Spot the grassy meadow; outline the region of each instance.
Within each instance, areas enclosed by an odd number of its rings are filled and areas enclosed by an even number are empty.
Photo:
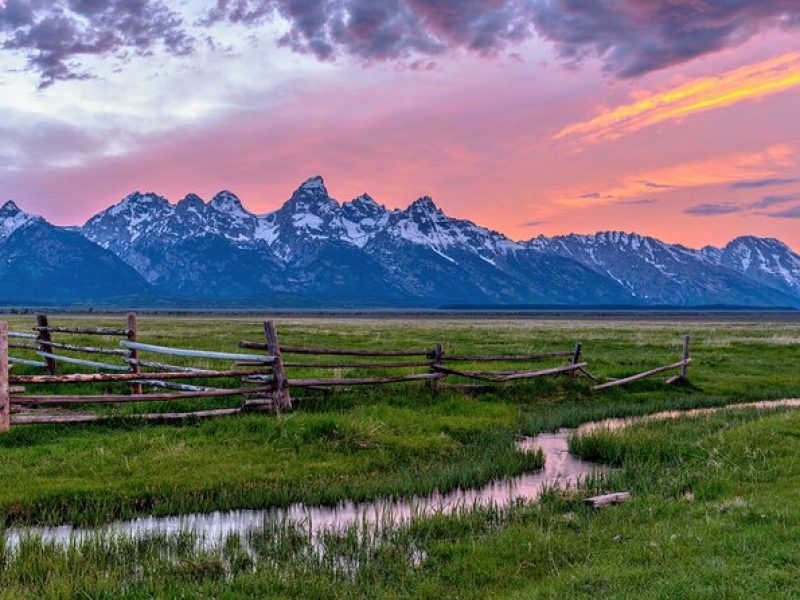
[[[280,415],[257,413],[178,425],[150,424],[127,420],[86,425],[16,426],[0,437],[0,516],[5,524],[94,524],[132,516],[372,499],[377,496],[404,496],[473,485],[539,468],[542,457],[516,453],[513,439],[597,419],[800,395],[800,323],[482,319],[285,317],[276,319],[282,344],[376,349],[431,348],[438,342],[451,354],[568,351],[579,341],[590,372],[597,377],[620,377],[679,359],[682,334],[693,335],[689,386],[666,386],[661,376],[604,392],[591,392],[589,381],[560,377],[497,386],[478,393],[421,383],[322,391],[293,391],[296,410]],[[761,413],[751,410],[633,426],[616,433],[598,432],[570,440],[574,454],[619,467],[592,491],[631,490],[631,502],[595,512],[582,506],[584,493],[550,493],[537,505],[422,518],[409,525],[364,536],[355,531],[325,539],[323,553],[290,527],[266,530],[248,540],[232,539],[220,550],[200,552],[187,534],[134,540],[116,536],[77,543],[65,550],[28,539],[19,550],[0,555],[0,597],[444,597],[795,597],[800,589],[800,511],[792,500],[800,494],[800,415],[784,409]],[[257,317],[141,317],[140,340],[150,343],[236,352],[239,339],[260,341],[263,333]],[[114,412],[231,406],[233,400],[188,401],[97,409]],[[123,318],[53,316],[51,324],[120,326]],[[9,316],[11,328],[22,332],[35,324],[30,316]],[[125,392],[125,385],[91,384],[81,390]],[[354,368],[326,371],[343,376],[382,374]],[[45,393],[66,393],[75,386],[47,386]],[[290,378],[324,373],[290,368]],[[185,360],[181,365],[212,366],[207,361]],[[96,345],[97,339],[69,339]]]

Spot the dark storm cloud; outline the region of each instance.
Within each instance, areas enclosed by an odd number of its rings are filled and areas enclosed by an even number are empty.
[[[706,203],[686,208],[683,213],[692,216],[708,216],[723,215],[741,212],[743,208],[734,204],[725,202],[726,203]]]
[[[526,0],[386,0],[379,2],[372,0],[219,0],[206,21],[210,24],[222,20],[253,25],[278,15],[289,21],[290,29],[280,42],[296,51],[310,53],[325,61],[343,53],[367,61],[403,59],[415,54],[438,55],[451,49],[462,48],[483,55],[492,55],[508,45],[530,38],[533,33],[533,3]]]
[[[788,185],[795,183],[799,181],[797,178],[764,178],[766,179],[749,180],[736,182],[730,185],[730,189],[755,189],[765,187]]]
[[[600,2],[590,2],[583,0],[543,0],[535,2],[535,23],[539,35],[555,44],[559,56],[569,64],[578,65],[586,58],[597,57],[601,59],[605,70],[620,77],[633,77],[684,62],[705,54],[738,44],[760,31],[773,27],[790,27],[800,25],[800,3],[796,0],[683,0],[611,0]]]
[[[766,28],[800,26],[800,2],[796,0],[671,0],[607,0],[600,2],[580,0],[361,0],[218,0],[208,15],[207,24],[223,21],[254,25],[278,15],[288,21],[291,30],[279,41],[286,46],[327,61],[343,53],[367,61],[402,59],[414,54],[436,55],[453,49],[464,49],[483,55],[492,55],[509,45],[528,39],[536,34],[554,44],[558,55],[568,65],[574,66],[593,56],[602,61],[606,71],[620,77],[632,77],[663,68],[736,44]]]
[[[60,80],[88,78],[92,76],[75,63],[82,57],[92,55],[114,55],[121,58],[126,54],[147,54],[160,44],[170,53],[178,55],[190,53],[193,41],[185,31],[181,17],[159,0],[7,0],[4,6],[0,3],[0,40],[3,49],[23,52],[28,58],[28,67],[41,75],[41,88]]]

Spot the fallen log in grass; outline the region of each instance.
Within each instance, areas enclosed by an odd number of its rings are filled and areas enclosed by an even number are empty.
[[[618,492],[587,498],[584,502],[591,507],[596,509],[611,505],[618,504],[629,500],[632,495],[628,492]]]

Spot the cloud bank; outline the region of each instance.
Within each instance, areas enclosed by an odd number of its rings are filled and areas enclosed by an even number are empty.
[[[92,74],[77,65],[77,61],[88,56],[114,56],[122,60],[131,55],[145,55],[160,45],[169,53],[179,55],[191,52],[193,40],[184,27],[182,18],[161,0],[5,0],[0,6],[0,49],[21,52],[27,57],[28,69],[40,73],[40,87],[46,87],[58,80],[81,79],[91,78]]]
[[[280,45],[327,62],[345,56],[367,63],[402,60],[410,66],[430,66],[429,58],[458,50],[492,57],[512,46],[537,37],[552,44],[557,57],[568,67],[576,67],[588,59],[600,60],[605,72],[619,78],[636,77],[741,43],[767,29],[788,29],[800,26],[800,3],[796,0],[667,0],[605,0],[601,3],[578,0],[197,0],[181,3],[158,0],[0,0],[0,48],[25,53],[29,69],[40,73],[43,87],[61,79],[80,79],[92,75],[75,64],[82,57],[148,53],[160,45],[173,54],[186,54],[192,50],[193,39],[179,10],[195,9],[206,16],[197,25],[205,26],[212,41],[216,24],[225,22],[253,28],[277,20],[286,25],[286,33],[278,40]]]
[[[298,52],[309,53],[325,61],[343,54],[367,61],[403,59],[415,54],[435,55],[451,50],[465,50],[488,56],[535,35],[554,44],[558,57],[569,66],[577,66],[590,57],[600,59],[606,72],[622,78],[637,76],[684,62],[705,54],[738,44],[766,29],[800,26],[800,3],[794,0],[667,0],[656,2],[645,0],[606,0],[601,3],[578,0],[351,0],[218,0],[206,19],[209,25],[220,21],[256,25],[277,16],[289,22],[289,31],[280,42]]]

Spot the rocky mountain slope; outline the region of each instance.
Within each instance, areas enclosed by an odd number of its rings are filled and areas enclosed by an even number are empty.
[[[55,305],[81,303],[104,303],[151,296],[152,290],[145,280],[132,268],[111,252],[96,245],[80,234],[50,225],[43,218],[27,214],[10,201],[0,207],[0,303],[24,302],[43,305]]]

